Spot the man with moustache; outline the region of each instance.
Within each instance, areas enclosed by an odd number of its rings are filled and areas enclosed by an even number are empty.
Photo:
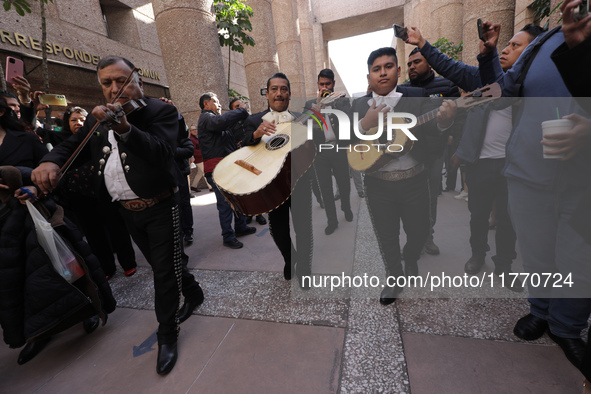
[[[43,193],[48,193],[57,186],[59,170],[97,122],[103,123],[80,154],[81,162],[91,161],[96,171],[96,183],[97,195],[110,201],[117,201],[121,204],[120,211],[132,237],[152,267],[154,279],[155,301],[155,311],[159,325],[157,334],[158,340],[157,373],[163,375],[172,371],[178,357],[177,342],[179,323],[177,316],[181,287],[184,293],[192,296],[185,298],[185,303],[195,308],[203,301],[203,294],[199,285],[181,263],[181,258],[178,204],[176,198],[177,184],[174,165],[174,153],[178,132],[178,113],[174,107],[159,100],[144,97],[142,81],[130,60],[116,56],[108,56],[100,60],[97,67],[98,77],[105,99],[110,103],[117,97],[116,104],[123,104],[131,100],[143,100],[146,106],[119,118],[119,123],[111,122],[109,112],[117,109],[117,105],[109,104],[95,107],[80,130],[45,156],[41,163],[33,172],[33,180]],[[123,85],[130,74],[129,84]]]
[[[305,173],[298,181],[290,197],[283,204],[268,213],[270,231],[273,238],[284,259],[284,278],[290,281],[295,265],[295,272],[300,281],[300,286],[304,286],[301,276],[309,276],[311,272],[312,246],[311,211],[311,183],[309,173]],[[286,75],[282,73],[275,73],[267,82],[267,90],[266,97],[268,101],[269,109],[250,116],[245,123],[246,135],[242,146],[258,144],[266,136],[271,136],[277,131],[276,124],[293,121],[299,115],[288,110],[291,96],[290,84]],[[295,247],[290,235],[290,224],[289,215],[291,209],[295,235]]]
[[[484,82],[497,80],[503,88],[503,96],[518,97],[521,105],[514,119],[512,132],[507,143],[507,160],[502,174],[507,178],[509,206],[523,259],[524,271],[530,274],[528,283],[529,291],[530,313],[517,321],[513,332],[520,339],[535,340],[546,334],[560,346],[571,363],[581,368],[585,345],[580,332],[587,327],[591,311],[591,278],[590,267],[591,245],[572,227],[571,222],[577,213],[577,208],[583,201],[591,176],[591,123],[589,109],[581,106],[583,102],[573,98],[552,58],[553,53],[561,48],[574,46],[591,32],[591,16],[582,16],[578,22],[574,22],[581,0],[565,0],[562,5],[563,24],[541,35],[527,47],[511,69],[505,73],[498,72],[499,58],[494,52],[480,61],[480,72]],[[542,122],[557,119],[557,113],[572,123],[570,129],[544,136]],[[568,279],[560,287],[549,284],[536,285],[532,277],[548,273]],[[552,159],[544,157],[545,147],[550,155],[562,155]],[[583,82],[586,74],[577,75]],[[499,33],[492,29],[492,36]],[[575,61],[583,61],[582,56]]]
[[[367,174],[365,179],[367,204],[388,277],[380,297],[380,303],[387,305],[393,303],[403,289],[392,282],[399,276],[418,276],[418,261],[421,250],[428,236],[430,223],[429,214],[428,174],[425,170],[425,163],[432,152],[438,148],[442,130],[448,128],[453,122],[455,107],[452,103],[444,102],[437,115],[437,128],[427,125],[413,128],[411,132],[416,136],[412,150],[399,158],[393,158],[388,164],[376,171]],[[361,119],[358,124],[359,131],[363,134],[368,134],[378,126],[379,118],[384,117],[387,112],[409,112],[418,115],[422,114],[421,102],[417,100],[408,100],[407,98],[426,96],[423,88],[396,86],[400,70],[395,48],[385,47],[372,52],[367,60],[368,70],[367,80],[373,92],[358,99],[353,103],[353,113],[357,112]],[[401,220],[407,236],[407,242],[403,249],[405,266],[403,271],[399,242]],[[384,131],[380,143],[387,143]]]

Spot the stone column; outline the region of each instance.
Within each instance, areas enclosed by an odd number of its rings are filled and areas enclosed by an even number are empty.
[[[302,55],[302,49],[298,24],[298,14],[295,0],[272,0],[272,8],[277,46],[277,50],[279,58],[280,71],[286,74],[290,81],[291,89],[292,98],[306,98],[304,70]]]
[[[553,29],[554,28],[562,23],[561,18],[561,13],[560,8],[557,8],[556,7],[561,3],[561,0],[551,0],[550,9],[550,10],[554,10],[556,8],[556,11],[549,17],[549,30]]]
[[[213,9],[213,0],[153,0],[152,4],[154,9],[155,19],[164,64],[170,87],[171,97],[177,107],[186,119],[187,124],[196,123],[200,112],[198,101],[201,94],[208,91],[212,91],[218,95],[224,108],[228,105],[227,87],[223,72],[224,68]],[[187,50],[178,50],[182,47]]]
[[[431,2],[432,28],[430,34],[430,39],[434,41],[440,38],[446,38],[457,45],[463,40],[463,0],[432,0]]]
[[[297,0],[301,41],[303,60],[304,73],[305,77],[306,94],[308,97],[312,97],[316,96],[317,90],[316,58],[314,44],[313,17],[311,7],[310,0]]]
[[[498,50],[501,51],[506,45],[513,35],[515,18],[515,0],[498,0],[493,2],[489,1],[475,0],[464,0],[463,5],[464,14],[463,21],[463,46],[462,61],[467,64],[477,65],[476,57],[479,52],[479,42],[477,30],[477,19],[481,18],[483,22],[488,21],[501,24],[501,30],[498,45]]]
[[[316,67],[316,76],[322,69],[326,68],[326,63],[327,59],[326,52],[325,48],[327,45],[323,38],[322,24],[314,22],[312,28],[313,26],[314,42],[315,59]]]
[[[260,96],[260,89],[266,87],[266,82],[270,76],[279,71],[279,67],[275,37],[275,32],[271,4],[271,0],[248,0],[247,3],[253,10],[253,15],[250,19],[253,27],[253,31],[249,33],[255,41],[255,47],[246,46],[244,53],[244,61],[247,80],[251,112],[256,113],[267,109],[267,102],[264,96]]]
[[[430,43],[434,43],[440,38],[445,38],[457,44],[463,40],[463,0],[431,0],[425,1],[413,0],[406,3],[404,7],[404,20],[405,26],[413,26],[418,27],[422,34]],[[413,45],[404,45],[404,52],[409,53],[416,47]],[[403,74],[405,78],[408,76],[406,72],[406,58],[404,58],[405,62],[400,65],[405,70]],[[400,54],[402,52],[403,42],[399,40],[398,44]]]

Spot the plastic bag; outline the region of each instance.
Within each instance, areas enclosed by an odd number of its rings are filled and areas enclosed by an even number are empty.
[[[70,283],[75,281],[84,275],[84,271],[74,255],[60,235],[53,229],[51,225],[43,216],[31,202],[27,200],[26,204],[30,214],[34,222],[38,241],[40,245],[44,250],[48,256],[56,272]]]

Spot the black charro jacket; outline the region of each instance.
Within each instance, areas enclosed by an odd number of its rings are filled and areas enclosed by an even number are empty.
[[[115,137],[118,141],[120,156],[126,179],[133,192],[142,198],[151,198],[175,189],[177,184],[174,158],[179,128],[178,113],[175,107],[157,99],[145,98],[147,106],[128,115],[127,119],[131,126],[130,132],[123,138],[115,133]],[[89,161],[95,170],[95,186],[101,194],[107,193],[104,184],[104,169],[105,163],[110,154],[111,145],[108,141],[108,131],[107,127],[100,126],[71,168],[75,168]],[[96,119],[89,115],[84,125],[78,132],[55,148],[43,158],[42,162],[54,162],[61,167],[67,160],[96,123]]]

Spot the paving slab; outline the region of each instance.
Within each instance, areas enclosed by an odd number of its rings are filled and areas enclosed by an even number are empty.
[[[107,337],[121,337],[121,332],[126,324],[138,311],[120,308],[110,315],[105,326],[99,326],[95,332],[89,335],[84,332],[81,323],[53,337],[50,343],[37,356],[27,363],[21,366],[17,364],[18,355],[22,349],[10,349],[5,346],[0,346],[0,370],[2,374],[0,381],[0,393],[24,393],[42,390],[54,380],[63,381],[69,369],[76,365],[82,365],[86,368],[79,378],[85,379],[87,370],[92,369],[98,366],[87,363],[87,355],[92,353],[102,346]],[[152,328],[155,328],[155,318],[153,318]],[[117,355],[113,355],[113,360],[117,360]],[[63,392],[73,392],[68,389]],[[98,368],[103,367],[102,363]]]
[[[179,361],[173,372],[164,378],[155,374],[156,354],[153,335],[157,326],[154,310],[152,271],[142,255],[137,250],[139,269],[133,277],[124,277],[121,269],[110,282],[119,307],[110,317],[108,324],[91,335],[85,334],[80,325],[56,336],[44,351],[24,367],[16,364],[19,351],[0,346],[0,393],[65,393],[258,392],[364,393],[369,392],[421,393],[532,392],[580,393],[581,375],[568,363],[560,349],[545,336],[531,343],[524,343],[512,335],[513,323],[528,311],[528,303],[503,289],[493,294],[493,299],[458,291],[450,296],[434,292],[429,299],[408,289],[394,305],[382,306],[377,302],[382,287],[341,289],[314,288],[303,292],[294,281],[284,281],[282,273],[283,261],[268,232],[268,227],[252,222],[258,233],[244,238],[245,248],[233,251],[222,246],[214,194],[204,190],[191,200],[195,222],[195,242],[186,248],[190,270],[202,284],[207,299],[181,327]],[[319,275],[351,274],[385,276],[384,269],[364,200],[351,193],[354,222],[346,222],[337,206],[340,227],[330,236],[325,236],[326,216],[315,201],[312,208],[315,249],[313,272]],[[423,255],[418,263],[422,274],[441,272],[451,275],[463,275],[463,266],[469,255],[469,214],[466,202],[453,199],[454,193],[443,193],[439,198],[439,214],[434,238],[442,252],[437,256]],[[489,231],[489,243],[494,251],[494,231]],[[488,256],[485,272],[490,272],[493,266]],[[522,269],[518,257],[513,270]],[[402,232],[401,245],[406,241]]]
[[[253,393],[331,393],[337,391],[344,333],[343,329],[327,327],[319,327],[238,320],[228,334],[195,382],[189,393],[226,393],[230,392]]]
[[[581,393],[582,374],[564,359],[561,349],[555,346],[544,346],[442,336],[406,333],[402,335],[412,390],[412,394],[451,393],[478,393],[482,394],[515,393],[531,393],[563,394]]]

